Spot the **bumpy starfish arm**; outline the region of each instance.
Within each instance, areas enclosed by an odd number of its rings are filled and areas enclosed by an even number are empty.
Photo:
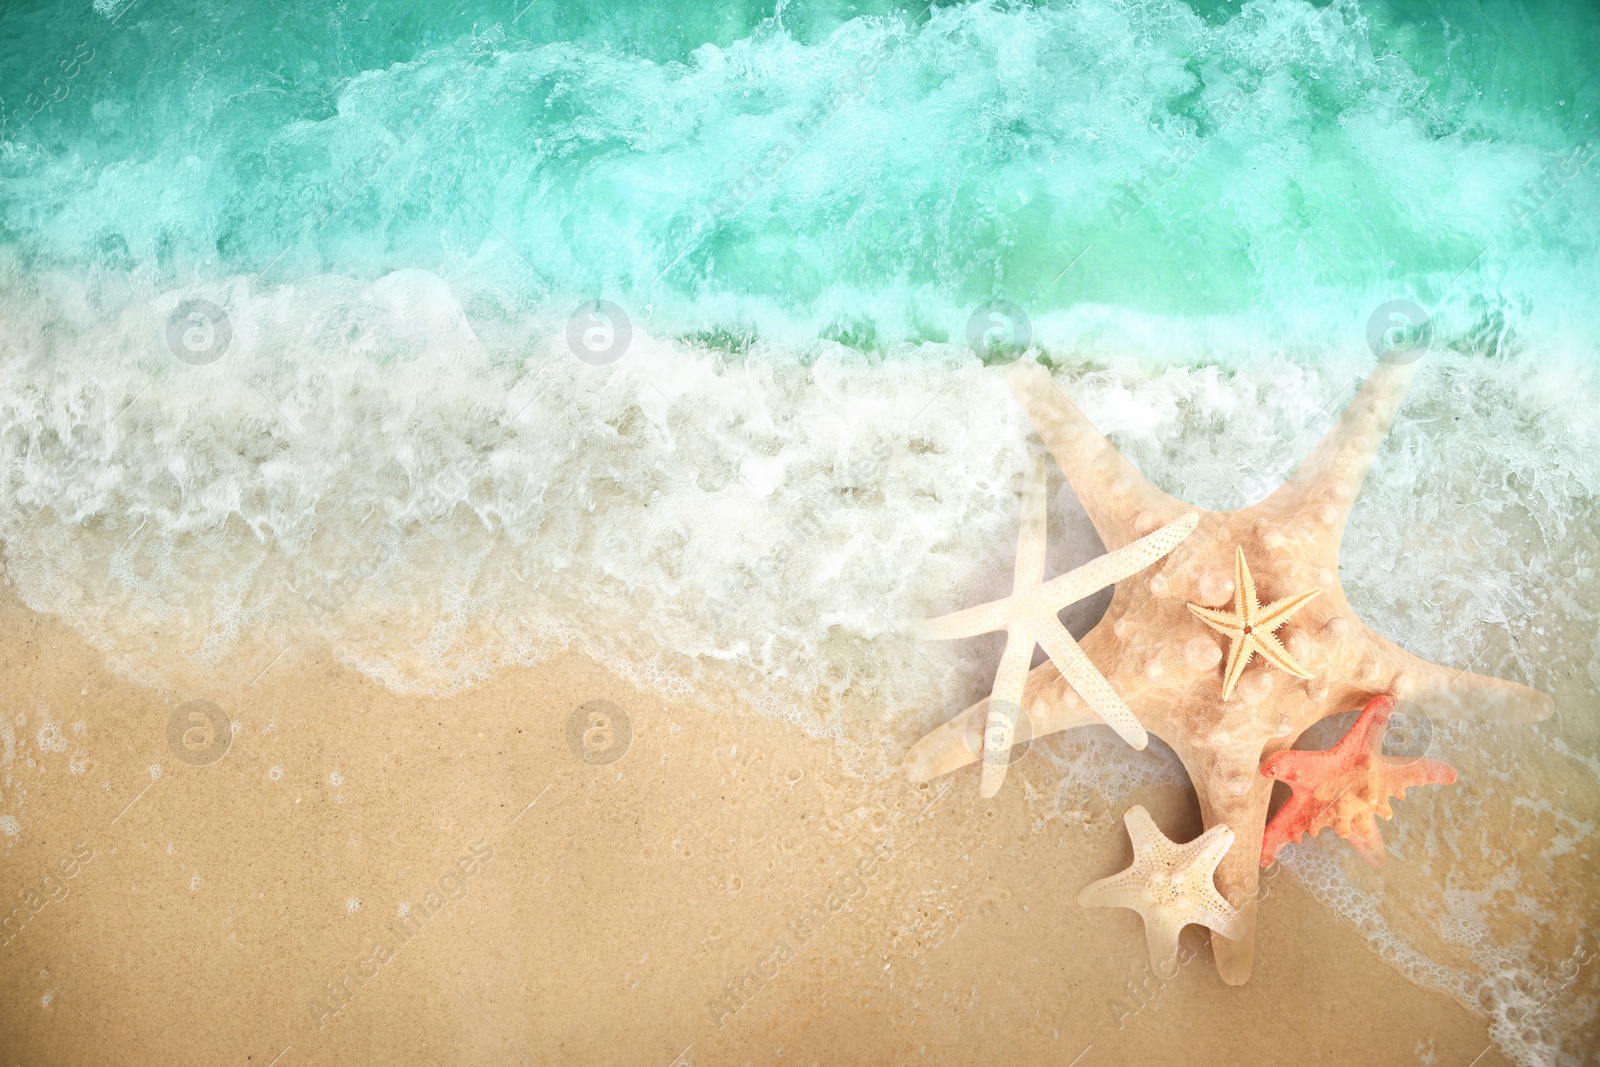
[[[1547,694],[1514,682],[1436,665],[1407,652],[1372,631],[1370,635],[1381,651],[1380,655],[1397,695],[1416,704],[1430,717],[1445,719],[1532,723],[1549,718],[1554,713],[1554,701]]]
[[[1052,616],[1040,622],[1036,638],[1066,680],[1097,715],[1135,749],[1142,750],[1148,745],[1148,734],[1137,718],[1056,618]]]
[[[1336,560],[1337,550],[1348,515],[1373,459],[1415,375],[1416,365],[1381,363],[1373,370],[1333,427],[1297,467],[1286,483],[1257,507],[1281,513],[1304,512],[1319,516],[1324,532],[1321,539],[1324,552]]]
[[[1170,847],[1169,842],[1147,811],[1142,805],[1133,805],[1124,814],[1124,822],[1136,857],[1143,856]]]
[[[986,725],[990,700],[987,698],[929,732],[910,749],[904,761],[908,778],[915,783],[929,781],[979,760],[979,729]],[[1101,720],[1076,694],[1066,690],[1066,683],[1053,663],[1047,661],[1031,671],[1027,678],[1023,701],[1033,738],[1081,726],[1100,724]]]
[[[1217,932],[1210,938],[1221,978],[1231,986],[1247,982],[1253,966],[1255,925],[1262,839],[1274,781],[1258,773],[1248,775],[1246,792],[1239,795],[1226,788],[1214,774],[1207,776],[1202,765],[1185,763],[1198,796],[1203,825],[1209,830],[1222,825],[1231,829],[1234,844],[1223,856],[1214,873],[1214,885],[1221,897],[1238,913],[1239,923],[1232,931],[1237,937]]]
[[[1453,784],[1457,779],[1457,773],[1451,765],[1440,760],[1428,758],[1420,758],[1405,767],[1402,773],[1396,777],[1399,788],[1399,797],[1403,799],[1406,789],[1429,785],[1444,785]],[[1388,800],[1384,799],[1385,818],[1390,817],[1387,810]]]
[[[1270,868],[1284,845],[1304,839],[1303,827],[1323,810],[1329,807],[1329,802],[1318,798],[1308,791],[1294,794],[1284,802],[1276,816],[1268,822],[1263,832],[1260,853],[1260,864],[1262,868]],[[1276,774],[1279,780],[1294,784],[1282,771]]]
[[[1191,920],[1232,941],[1236,941],[1242,938],[1245,932],[1244,921],[1239,913],[1229,906],[1218,894],[1215,899],[1204,902]]]
[[[1134,871],[1126,871],[1093,882],[1083,888],[1077,898],[1080,905],[1086,907],[1131,907],[1136,898],[1139,883]]]
[[[1027,414],[1069,480],[1104,544],[1123,544],[1144,531],[1137,528],[1139,516],[1148,512],[1157,523],[1170,522],[1193,509],[1158,489],[1115,449],[1053,382],[1047,370],[1034,363],[1020,361],[1007,369],[1007,378]]]

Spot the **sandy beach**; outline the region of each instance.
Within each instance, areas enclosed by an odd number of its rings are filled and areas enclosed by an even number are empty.
[[[0,18],[0,1067],[594,1065],[1600,1067],[1600,135],[1600,6],[1552,0],[1206,0],[555,0],[13,1]]]
[[[24,795],[27,829],[3,857],[14,922],[1,955],[7,1064],[812,1064],[1153,1063],[1506,1064],[1480,1016],[1406,981],[1289,875],[1265,879],[1257,973],[1247,987],[1224,986],[1197,927],[1186,930],[1180,972],[1166,980],[1150,972],[1137,916],[1078,907],[1077,890],[1129,860],[1118,816],[1101,801],[1062,811],[1051,769],[1032,754],[1012,768],[1017,787],[980,803],[975,767],[926,786],[843,773],[832,746],[750,713],[670,703],[627,687],[576,654],[504,675],[454,700],[402,699],[331,663],[288,654],[243,690],[206,694],[232,722],[226,745],[202,732],[168,743],[175,702],[117,679],[73,632],[20,606],[9,588],[0,613],[0,677],[16,740],[5,752],[5,792]],[[633,735],[620,757],[602,745],[568,744],[572,712],[601,700],[621,708]],[[1132,794],[1175,839],[1199,833],[1192,793],[1172,786]]]

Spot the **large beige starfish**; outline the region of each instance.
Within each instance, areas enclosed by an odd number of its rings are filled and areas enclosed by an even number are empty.
[[[1190,603],[1189,610],[1208,625],[1230,638],[1230,647],[1225,669],[1222,696],[1225,701],[1230,698],[1240,676],[1255,654],[1260,654],[1266,662],[1302,679],[1313,678],[1285,649],[1274,635],[1299,609],[1323,591],[1320,587],[1285,597],[1264,608],[1260,606],[1255,585],[1241,546],[1237,549],[1234,584],[1234,613]]]
[[[1046,553],[1046,479],[1043,458],[1037,459],[1025,487],[1011,596],[912,625],[916,636],[930,640],[958,639],[1004,629],[1008,634],[988,705],[980,794],[987,799],[999,791],[1008,765],[1034,645],[1042,646],[1061,674],[1094,713],[1137,750],[1149,743],[1143,726],[1088,659],[1059,620],[1059,611],[1154,564],[1192,532],[1200,518],[1193,511],[1140,539],[1046,582],[1042,580]]]
[[[1151,964],[1163,978],[1175,974],[1180,935],[1184,926],[1195,922],[1234,940],[1244,935],[1244,922],[1239,913],[1218,893],[1213,882],[1215,870],[1234,842],[1233,832],[1225,825],[1214,826],[1192,841],[1181,845],[1166,837],[1143,807],[1136,804],[1125,813],[1125,823],[1135,855],[1130,868],[1084,887],[1077,899],[1084,907],[1120,907],[1137,911],[1143,920]]]
[[[1382,363],[1374,370],[1335,425],[1282,486],[1262,502],[1234,512],[1202,512],[1197,530],[1150,572],[1117,584],[1108,612],[1080,643],[1083,651],[1148,730],[1169,744],[1182,761],[1196,790],[1204,827],[1230,826],[1236,841],[1217,869],[1217,886],[1246,923],[1241,939],[1213,938],[1214,955],[1225,982],[1242,984],[1252,971],[1258,862],[1273,782],[1258,771],[1264,757],[1290,747],[1305,729],[1326,716],[1365,705],[1375,695],[1392,694],[1411,701],[1432,717],[1527,722],[1546,719],[1554,708],[1549,697],[1524,686],[1436,665],[1411,655],[1362,623],[1351,609],[1337,578],[1339,545],[1353,501],[1417,365]],[[1039,365],[1024,361],[1008,368],[1008,378],[1037,430],[1058,460],[1104,544],[1123,544],[1193,510],[1152,485],[1099,434]],[[1240,548],[1257,563],[1257,577],[1270,599],[1315,586],[1325,590],[1278,633],[1283,647],[1317,676],[1308,681],[1247,665],[1236,680],[1238,699],[1224,703],[1221,647],[1186,605],[1224,606],[1236,589],[1234,570]],[[1029,672],[1021,703],[1030,715],[1033,736],[1099,722],[1050,662]],[[909,751],[905,764],[913,780],[926,780],[974,761],[964,737],[965,714],[931,732]]]

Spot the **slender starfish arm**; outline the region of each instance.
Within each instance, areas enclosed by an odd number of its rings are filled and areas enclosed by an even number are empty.
[[[1235,612],[1248,623],[1261,611],[1256,587],[1241,545],[1236,547],[1235,558]]]
[[[912,620],[907,625],[913,636],[925,640],[950,640],[970,637],[1008,628],[1025,609],[1018,600],[1037,593],[1045,565],[1047,548],[1046,525],[1047,516],[1046,475],[1043,458],[1033,460],[1029,478],[1025,482],[1012,596],[927,620]],[[1059,605],[1057,611],[1074,601],[1070,600]]]
[[[1119,549],[1107,553],[1045,583],[1041,588],[1042,596],[1051,602],[1057,611],[1148,568],[1166,556],[1194,531],[1199,521],[1200,515],[1192,510],[1151,533]]]
[[[1232,693],[1250,660],[1260,648],[1254,634],[1247,634],[1232,642],[1228,656],[1224,678],[1222,696],[1224,701],[1231,699]]]
[[[991,695],[984,737],[984,762],[980,784],[980,796],[987,798],[995,796],[1003,783],[1009,762],[1017,722],[1019,717],[1035,641],[1035,637],[1024,623],[1010,629]]]
[[[1338,548],[1351,509],[1375,456],[1414,377],[1417,365],[1378,363],[1336,422],[1278,490],[1255,507],[1276,514],[1306,513],[1317,517],[1319,547],[1326,558],[1337,559]]]
[[[1034,635],[1052,658],[1029,675],[1017,704],[1029,709],[1031,730],[1034,736],[1105,721],[1136,749],[1148,744],[1147,733],[1127,706],[1085,656],[1055,616],[1060,609],[1154,564],[1193,532],[1200,518],[1191,510],[1161,528],[1119,549],[1044,584],[1028,597],[1036,617],[1031,620]],[[913,781],[926,781],[972,762],[977,757],[967,742],[967,728],[973,708],[928,734],[906,755],[905,766]],[[912,625],[917,636],[933,639],[950,639],[1004,628],[1021,609],[1015,597]],[[987,711],[994,701],[984,701],[984,715],[1005,733],[993,737],[985,730],[985,767],[985,781],[999,786],[1014,738],[1015,717],[1003,706]],[[1019,549],[1019,583],[1024,552]],[[996,679],[995,696],[1000,696],[1000,679]],[[1036,566],[1031,552],[1026,566]],[[989,769],[993,762],[1000,762],[999,770]]]
[[[1312,675],[1294,659],[1273,633],[1258,630],[1251,635],[1256,647],[1255,651],[1270,663],[1279,669],[1302,679],[1312,679]]]
[[[1008,628],[1016,611],[1011,598],[1001,599],[927,620],[913,620],[905,624],[913,637],[922,640],[951,640],[970,637]]]
[[[1013,599],[1020,602],[1016,618],[1010,624],[1007,641],[992,691],[984,737],[984,759],[979,794],[986,799],[995,796],[1003,783],[1009,762],[1035,642],[1033,627],[1025,612],[1037,599],[1046,561],[1047,539],[1046,465],[1043,456],[1035,456],[1025,484],[1014,573]]]
[[[1116,552],[1106,554],[1040,587],[1030,598],[1029,641],[1037,640],[1075,691],[1109,725],[1136,750],[1148,745],[1148,733],[1124,702],[1086,656],[1060,622],[1057,613],[1066,606],[1152,565],[1192,533],[1199,521],[1198,513],[1192,511]],[[985,743],[985,762],[980,793],[984,797],[994,796],[1003,781],[1008,763],[1017,711],[1022,695],[1022,684],[1017,683],[1015,702],[1002,705],[997,681]],[[1023,554],[1019,549],[1018,582],[1023,581]]]
[[[1289,619],[1306,604],[1325,591],[1319,587],[1304,592],[1286,597],[1260,609],[1253,624],[1257,628],[1272,632]]]
[[[1243,626],[1237,614],[1193,604],[1187,604],[1188,610],[1217,631],[1230,638],[1243,637]]]
[[[1091,662],[1058,619],[1053,615],[1039,623],[1039,629],[1035,636],[1065,679],[1099,718],[1112,727],[1129,745],[1140,751],[1148,745],[1148,732],[1102,674]]]
[[[1104,544],[1124,544],[1145,530],[1138,529],[1140,515],[1148,513],[1156,524],[1169,522],[1194,509],[1158,489],[1113,447],[1051,379],[1049,372],[1036,363],[1020,361],[1007,369],[1007,378],[1029,418],[1066,475]]]
[[[990,700],[986,698],[927,734],[910,749],[903,761],[907,776],[914,783],[929,781],[975,762],[979,757],[976,724],[987,724]],[[1081,726],[1101,724],[1102,720],[1068,688],[1053,663],[1047,661],[1031,671],[1027,677],[1022,704],[1029,719],[1030,732],[1033,738]]]

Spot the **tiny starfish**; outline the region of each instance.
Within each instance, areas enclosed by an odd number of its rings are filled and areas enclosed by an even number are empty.
[[[1137,911],[1143,919],[1151,963],[1164,978],[1174,973],[1181,931],[1190,922],[1202,925],[1235,941],[1246,934],[1244,919],[1215,888],[1214,871],[1234,842],[1233,832],[1225,825],[1214,826],[1192,841],[1180,845],[1167,838],[1142,806],[1135,805],[1125,813],[1125,822],[1134,851],[1133,864],[1123,872],[1087,885],[1077,898],[1084,907],[1121,907]]]
[[[1234,603],[1235,611],[1231,613],[1190,603],[1188,609],[1213,629],[1229,637],[1230,643],[1222,693],[1223,700],[1230,699],[1239,678],[1255,654],[1259,653],[1265,661],[1301,679],[1312,679],[1312,675],[1301,666],[1274,635],[1298,610],[1323,591],[1320,587],[1282,598],[1263,609],[1259,603],[1255,584],[1249,570],[1243,548],[1239,547],[1236,554]]]
[[[1419,364],[1380,363],[1327,434],[1276,491],[1256,504],[1234,511],[1200,511],[1200,523],[1182,544],[1134,580],[1118,581],[1106,614],[1080,642],[1082,651],[1143,725],[1172,748],[1190,775],[1204,827],[1229,826],[1237,842],[1216,870],[1216,887],[1244,919],[1244,935],[1236,940],[1213,936],[1214,957],[1224,982],[1246,982],[1252,969],[1261,848],[1274,782],[1258,773],[1263,760],[1291,747],[1299,735],[1320,719],[1388,693],[1416,703],[1435,717],[1528,724],[1551,716],[1552,699],[1524,686],[1426,662],[1362,623],[1339,582],[1339,549],[1356,495]],[[1157,488],[1117,451],[1035,362],[1019,360],[1005,372],[1033,425],[1061,466],[1104,545],[1122,545],[1197,510]],[[1224,703],[1221,642],[1188,611],[1188,604],[1223,608],[1234,598],[1239,548],[1258,564],[1255,579],[1272,601],[1315,586],[1324,589],[1275,638],[1317,677],[1308,679],[1258,666],[1244,668],[1236,681],[1237,698]],[[1100,723],[1051,660],[1028,672],[1022,694],[1033,736]],[[908,751],[905,767],[913,781],[924,781],[974,762],[965,738],[970,711],[933,730]]]
[[[1261,867],[1269,867],[1283,845],[1330,826],[1374,866],[1380,865],[1385,847],[1373,815],[1391,819],[1390,797],[1403,798],[1408,787],[1456,782],[1456,771],[1446,762],[1427,758],[1405,759],[1386,756],[1380,750],[1395,702],[1391,696],[1378,696],[1369,701],[1347,734],[1331,749],[1320,751],[1283,751],[1269,758],[1261,768],[1262,775],[1289,783],[1293,793],[1266,826],[1260,857]]]
[[[1149,739],[1143,726],[1088,659],[1057,617],[1061,609],[1151,566],[1190,534],[1198,522],[1198,513],[1191,512],[1136,541],[1048,581],[1043,581],[1046,550],[1046,479],[1043,459],[1038,459],[1025,486],[1012,593],[1009,597],[913,624],[916,634],[926,640],[958,639],[1005,629],[1007,638],[988,704],[980,795],[986,798],[996,795],[1005,777],[1034,646],[1041,645],[1057,668],[1094,713],[1136,749],[1145,749]]]

